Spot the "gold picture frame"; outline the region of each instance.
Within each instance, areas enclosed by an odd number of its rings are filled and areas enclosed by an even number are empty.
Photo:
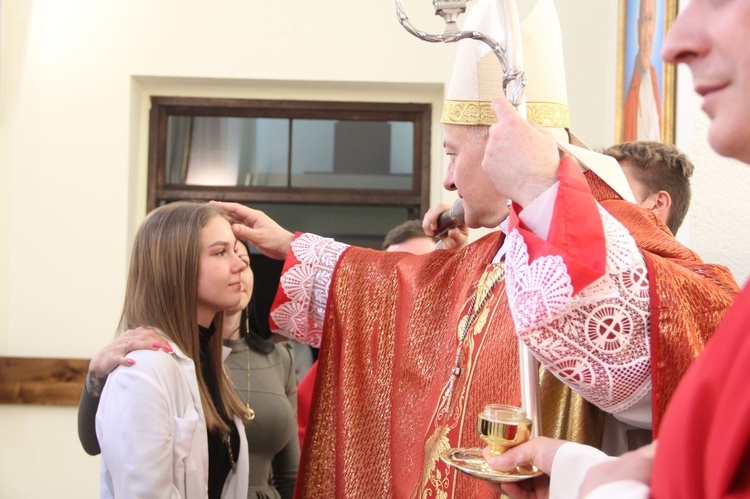
[[[631,90],[631,80],[638,78],[635,89],[640,82],[640,77],[636,76],[636,61],[639,51],[638,31],[639,27],[639,12],[641,0],[619,0],[618,23],[616,108],[615,138],[616,142],[636,140],[658,140],[668,143],[675,143],[675,67],[671,64],[664,63],[661,58],[661,49],[665,35],[676,16],[678,8],[678,0],[654,0],[655,10],[655,23],[651,53],[651,68],[650,75],[656,75],[659,97],[657,104],[660,108],[659,138],[647,131],[639,131],[634,116],[637,98],[635,90]],[[657,127],[651,127],[652,132]]]

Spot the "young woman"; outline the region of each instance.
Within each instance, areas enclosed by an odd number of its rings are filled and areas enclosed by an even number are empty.
[[[236,241],[227,219],[221,211],[207,204],[178,202],[155,209],[145,220],[136,234],[119,332],[147,325],[159,331],[173,350],[168,354],[151,350],[140,350],[129,353],[131,367],[114,369],[102,391],[96,418],[96,434],[102,452],[101,497],[246,498],[248,473],[247,446],[242,424],[248,417],[245,406],[235,392],[222,364],[222,335],[213,333],[222,328],[225,310],[237,307],[242,299],[243,289],[241,274],[248,264],[235,253]]]
[[[251,297],[254,289],[254,275],[249,267],[250,257],[247,245],[240,241],[236,247],[236,254],[249,266],[240,273],[242,285],[242,298],[237,306],[225,311],[222,332],[225,347],[231,350],[225,360],[232,382],[242,401],[254,417],[245,424],[249,453],[248,499],[292,499],[299,464],[300,444],[297,438],[297,387],[291,347],[288,342],[276,343],[264,339],[258,332],[257,317]],[[159,336],[144,327],[125,332],[92,357],[88,377],[79,408],[79,435],[85,451],[94,456],[100,452],[94,429],[94,418],[102,387],[106,382],[108,373],[118,365],[133,366],[132,355],[126,357],[127,352],[137,349],[164,350],[169,353],[171,347]]]
[[[259,334],[258,317],[251,297],[254,286],[254,277],[252,269],[248,268],[241,273],[244,290],[243,298],[239,306],[226,312],[223,332],[224,346],[232,349],[225,362],[236,390],[246,405],[254,414],[254,418],[245,425],[248,442],[250,467],[248,499],[292,499],[299,464],[300,444],[297,435],[297,385],[291,342],[276,343],[265,339]],[[250,256],[247,245],[240,241],[236,248],[238,256],[250,265]]]

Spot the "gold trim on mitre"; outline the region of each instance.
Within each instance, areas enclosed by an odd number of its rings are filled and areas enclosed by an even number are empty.
[[[634,202],[634,197],[622,170],[614,158],[592,151],[571,132],[562,44],[562,35],[556,9],[553,0],[539,0],[521,25],[522,47],[524,58],[524,68],[528,82],[525,91],[527,121],[540,125],[554,136],[559,148],[572,156],[584,167],[592,170],[626,200]],[[458,48],[440,122],[447,124],[492,126],[497,121],[490,105],[494,99],[504,97],[503,86],[503,72],[498,58],[487,44],[471,39],[458,41]],[[478,31],[492,37],[499,42],[503,33],[497,11],[497,0],[477,0],[476,4],[468,13],[464,29]]]
[[[525,95],[527,120],[546,128],[557,129],[570,129],[570,123],[562,46],[562,37],[553,0],[540,0],[520,26],[524,59],[525,72],[528,79]],[[441,118],[442,123],[462,125],[493,125],[497,120],[491,108],[491,101],[505,96],[503,90],[503,70],[497,56],[486,43],[466,39],[458,42],[458,48]],[[496,0],[478,0],[476,5],[469,11],[464,29],[479,31],[501,42],[503,31],[497,11]]]
[[[491,102],[485,101],[450,100],[445,101],[441,119],[442,123],[462,125],[483,125],[490,126],[498,121],[491,107]],[[527,121],[545,127],[570,128],[570,116],[568,106],[560,103],[546,102],[526,102]]]
[[[441,123],[464,125],[483,125],[490,126],[498,121],[491,107],[491,102],[481,101],[446,100],[444,104],[443,112],[441,118]]]
[[[570,116],[568,106],[564,104],[552,102],[526,102],[527,121],[546,127],[570,128]]]

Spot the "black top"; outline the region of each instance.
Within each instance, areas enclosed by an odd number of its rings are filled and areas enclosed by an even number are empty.
[[[208,499],[220,499],[224,484],[240,452],[240,439],[238,430],[232,419],[226,415],[221,399],[217,381],[213,374],[212,361],[206,353],[208,349],[208,342],[216,330],[214,324],[210,328],[200,327],[201,368],[203,377],[215,407],[230,429],[231,457],[227,446],[222,439],[222,433],[218,431],[208,431],[209,466],[208,479]]]

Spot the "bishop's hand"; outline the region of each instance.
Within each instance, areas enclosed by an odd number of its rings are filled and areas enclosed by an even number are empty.
[[[237,237],[250,243],[266,256],[279,260],[284,260],[291,247],[295,235],[279,225],[262,211],[253,209],[237,203],[231,203],[211,201],[212,204],[228,212],[234,221],[232,228]]]
[[[482,167],[498,190],[523,207],[530,203],[556,182],[560,159],[560,154],[554,137],[542,128],[527,122],[505,98],[493,100],[492,107],[498,119],[497,123],[491,126],[483,160]]]

